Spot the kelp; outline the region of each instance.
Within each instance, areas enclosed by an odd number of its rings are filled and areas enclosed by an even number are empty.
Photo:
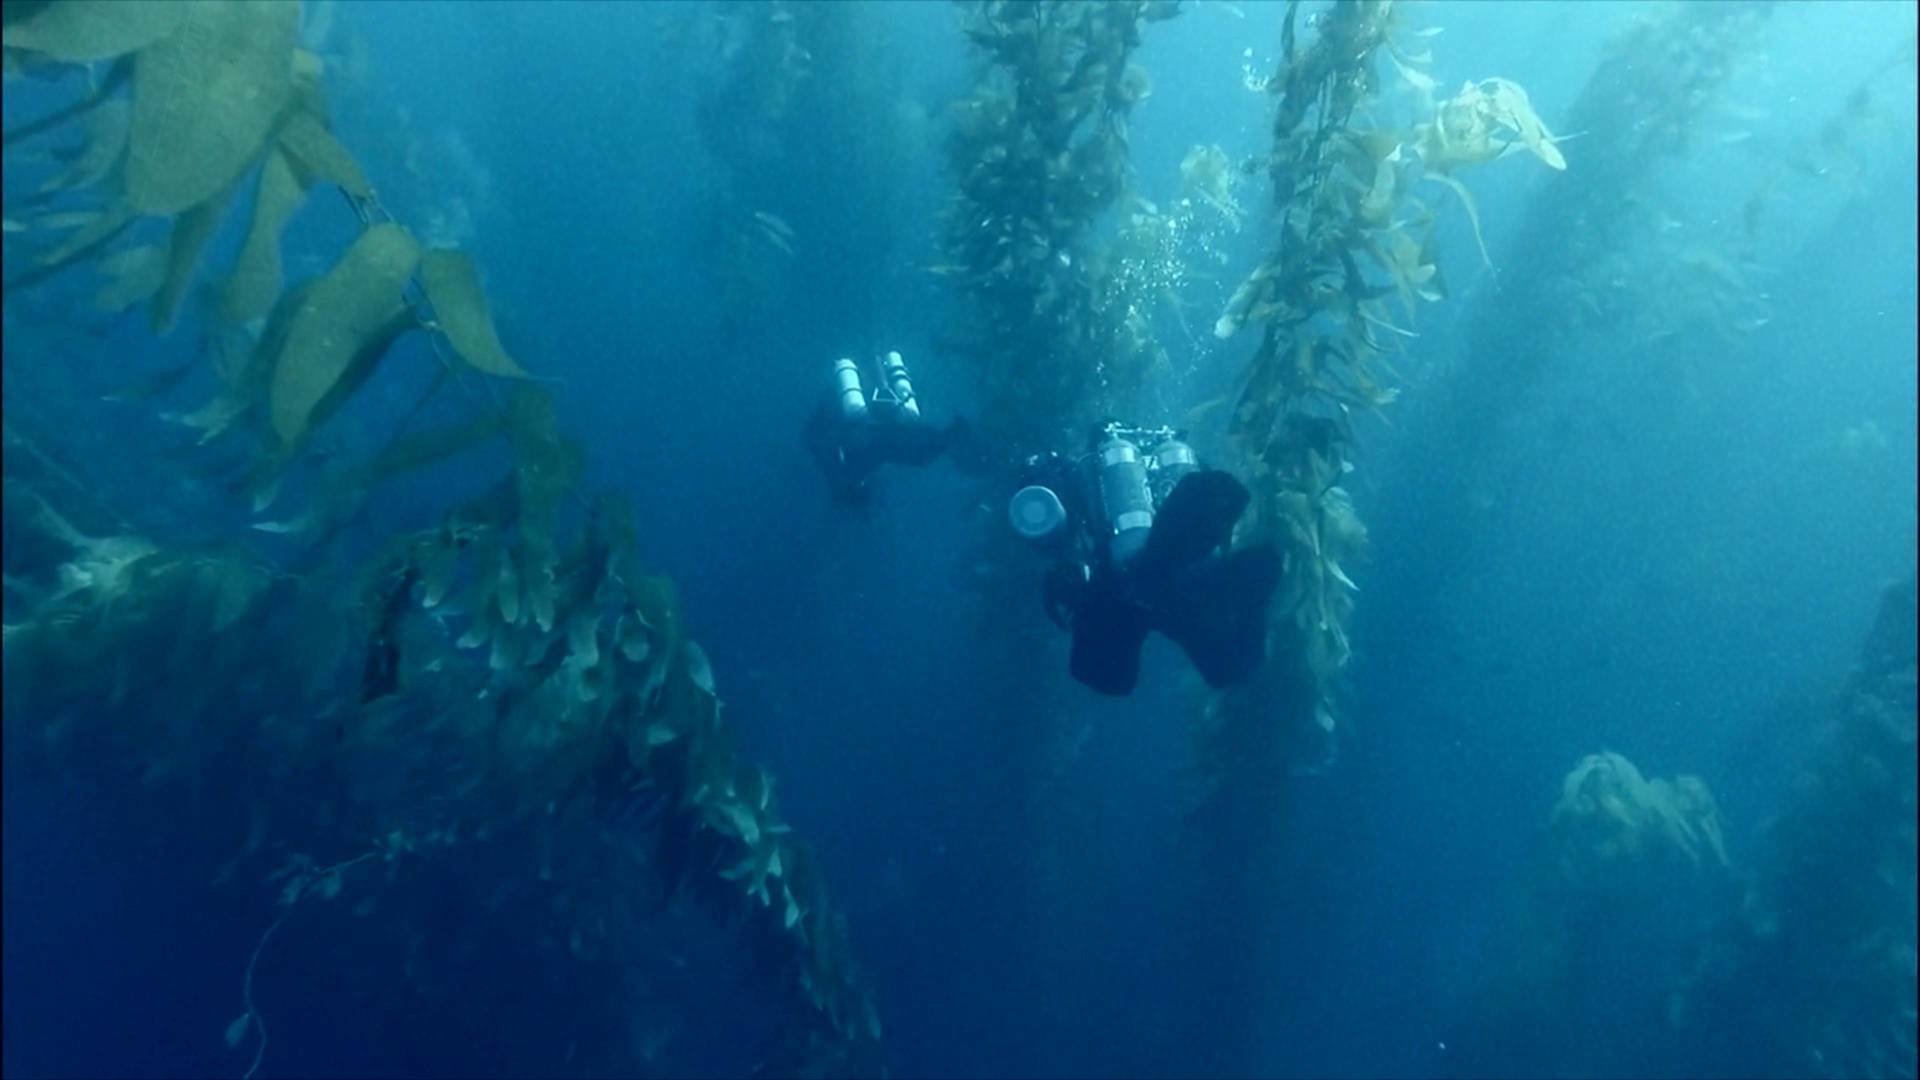
[[[1618,752],[1588,754],[1566,775],[1549,817],[1495,919],[1464,1030],[1450,1035],[1464,1073],[1545,1071],[1585,1075],[1655,1075],[1708,1072],[1676,1050],[1668,1011],[1716,923],[1738,902],[1738,878],[1723,841],[1721,821],[1712,795],[1699,777],[1649,778]]]
[[[367,198],[373,194],[372,186],[358,162],[332,134],[323,118],[308,108],[301,108],[291,115],[277,134],[278,144],[299,167],[304,187],[323,180],[334,185],[352,198]]]
[[[959,301],[951,354],[957,371],[977,388],[982,439],[1008,466],[1028,452],[1073,448],[1099,414],[1133,414],[1145,374],[1163,353],[1143,318],[1128,311],[1159,269],[1151,264],[1167,235],[1154,223],[1130,221],[1128,120],[1149,82],[1132,62],[1144,31],[1146,5],[1135,1],[1007,3],[995,1],[958,4],[962,30],[973,43],[973,86],[952,108],[945,157],[952,188],[939,212],[940,255],[932,268]],[[1074,916],[1079,884],[1066,882],[1048,863],[1062,823],[1078,816],[1053,778],[1065,766],[1064,681],[1044,625],[1030,618],[1032,581],[1013,570],[1029,557],[998,514],[980,514],[965,561],[979,568],[977,618],[981,671],[993,673],[979,688],[1007,772],[992,779],[1028,838],[996,874],[1009,903],[1032,912],[1032,926]],[[1072,962],[1048,958],[1035,964],[1043,980],[1063,979]],[[1001,506],[1009,477],[995,475],[977,498]],[[1118,210],[1131,233],[1108,242],[1099,224]],[[1038,957],[1060,946],[1037,935],[1012,947]],[[1070,992],[1064,982],[1042,982],[1029,991],[1039,1000]]]
[[[1561,795],[1549,819],[1560,876],[1576,887],[1591,887],[1590,882],[1619,874],[1619,864],[1639,860],[1673,860],[1695,868],[1705,864],[1725,869],[1728,860],[1716,805],[1704,784],[1697,776],[1647,780],[1632,763],[1618,753],[1607,752],[1585,756],[1563,780]]]
[[[996,1],[965,4],[965,30],[988,60],[974,93],[956,105],[948,154],[958,187],[943,213],[944,263],[969,306],[980,383],[988,396],[982,424],[1012,445],[1035,446],[1117,407],[1129,407],[1146,364],[1130,361],[1128,344],[1152,349],[1124,326],[1124,306],[1099,301],[1103,286],[1090,233],[1096,219],[1120,198],[1128,183],[1127,116],[1146,91],[1145,75],[1129,65],[1148,9],[1143,2],[1010,4]]]
[[[298,20],[298,5],[270,0],[235,0],[229,3],[199,3],[188,8],[181,24],[172,33],[137,53],[133,77],[133,107],[124,182],[128,207],[141,214],[173,214],[195,206],[225,187],[253,161],[292,93],[291,60]]]
[[[1287,556],[1287,572],[1275,611],[1274,651],[1307,657],[1317,699],[1301,713],[1323,731],[1333,726],[1331,686],[1350,653],[1346,630],[1356,589],[1342,562],[1357,554],[1365,536],[1341,482],[1349,469],[1352,413],[1379,409],[1396,398],[1389,358],[1417,334],[1390,318],[1382,299],[1396,294],[1409,321],[1419,300],[1434,301],[1447,294],[1432,247],[1433,212],[1411,193],[1421,177],[1440,180],[1460,195],[1479,233],[1477,208],[1448,170],[1492,160],[1522,145],[1555,169],[1566,165],[1521,88],[1502,78],[1468,84],[1457,97],[1430,105],[1432,117],[1404,132],[1367,125],[1363,119],[1379,94],[1378,57],[1389,54],[1398,73],[1423,94],[1432,84],[1417,70],[1429,57],[1408,53],[1396,43],[1397,11],[1391,0],[1353,0],[1322,14],[1315,38],[1303,44],[1296,34],[1298,3],[1290,4],[1283,25],[1282,68],[1267,84],[1278,91],[1270,171],[1281,232],[1274,250],[1236,289],[1214,329],[1224,339],[1257,325],[1262,334],[1242,381],[1230,429],[1254,477],[1253,530],[1280,543]]]
[[[1753,319],[1761,291],[1747,281],[1736,287],[1739,297],[1709,286],[1697,271],[1675,266],[1677,256],[1657,180],[1668,163],[1699,150],[1696,134],[1724,96],[1729,79],[1760,52],[1760,35],[1774,7],[1769,2],[1670,5],[1637,17],[1611,42],[1569,109],[1567,126],[1580,132],[1578,177],[1534,187],[1516,225],[1513,263],[1528,270],[1504,283],[1502,304],[1478,306],[1470,312],[1468,354],[1474,358],[1471,381],[1454,380],[1463,421],[1484,432],[1488,417],[1504,414],[1557,355],[1573,354],[1583,335],[1615,333],[1622,324],[1640,324],[1629,335],[1641,346],[1686,332]],[[1713,241],[1713,257],[1730,265],[1742,261],[1730,227]],[[1479,436],[1462,441],[1462,467],[1470,466],[1487,440]],[[1522,336],[1511,333],[1515,325],[1534,328]],[[1621,263],[1632,263],[1635,273],[1619,273]]]
[[[268,400],[272,428],[286,445],[296,445],[308,432],[316,411],[328,398],[350,390],[356,380],[364,377],[363,367],[378,360],[379,346],[389,339],[396,322],[412,315],[401,295],[420,257],[419,247],[399,225],[378,225],[366,230],[327,275],[318,282],[290,317],[284,350],[275,358]]]
[[[135,5],[116,0],[62,0],[46,5],[23,18],[8,21],[0,35],[0,42],[9,48],[28,50],[63,62],[84,63],[113,58],[148,47],[175,33],[187,18],[190,0],[143,0]]]
[[[477,370],[491,376],[523,378],[527,375],[505,351],[500,344],[471,256],[452,250],[429,250],[421,258],[420,276],[427,299],[442,330],[459,356]]]
[[[104,180],[118,164],[125,149],[131,118],[129,104],[123,99],[115,98],[104,102],[84,115],[81,122],[84,145],[63,171],[45,181],[35,194],[45,196],[59,192],[84,190]]]
[[[167,246],[167,269],[163,283],[155,297],[151,316],[152,330],[163,335],[172,329],[194,279],[201,254],[216,231],[233,195],[235,185],[231,185],[175,217]]]
[[[1434,120],[1417,126],[1413,145],[1427,168],[1443,174],[1461,166],[1486,163],[1523,147],[1555,170],[1566,170],[1566,160],[1555,145],[1556,139],[1535,114],[1524,89],[1506,79],[1494,78],[1465,84],[1455,97],[1440,104]]]
[[[100,260],[97,268],[111,279],[96,292],[93,303],[96,309],[105,312],[116,313],[152,297],[161,287],[166,278],[168,257],[167,249],[157,245],[144,245],[122,249]]]
[[[320,92],[321,64],[294,48],[295,4],[182,4],[177,27],[130,47],[103,90],[30,126],[28,138],[82,119],[91,129],[80,159],[47,188],[99,199],[65,224],[76,231],[8,289],[31,287],[62,268],[92,261],[107,279],[96,302],[116,311],[153,296],[156,329],[174,322],[231,192],[256,175],[248,232],[206,327],[203,359],[153,375],[113,396],[126,405],[153,400],[208,370],[216,390],[199,408],[159,414],[246,454],[219,482],[262,512],[284,486],[307,491],[308,505],[250,535],[309,545],[288,571],[236,548],[183,548],[133,534],[85,536],[50,509],[33,515],[58,560],[7,584],[8,742],[68,764],[77,745],[120,747],[148,785],[191,784],[240,755],[251,774],[324,786],[356,809],[341,819],[270,784],[245,798],[351,845],[357,828],[363,853],[324,867],[300,855],[280,868],[282,918],[305,896],[329,899],[370,876],[347,868],[424,857],[470,835],[512,836],[540,854],[528,875],[553,878],[555,851],[567,856],[583,921],[560,935],[573,956],[606,937],[609,912],[636,928],[656,914],[648,897],[603,886],[608,854],[747,930],[747,950],[791,1005],[765,1066],[776,1074],[847,1075],[877,1072],[880,1025],[813,861],[780,819],[769,776],[734,759],[711,666],[689,632],[670,583],[638,568],[630,513],[614,500],[581,498],[582,451],[560,434],[551,400],[502,346],[470,256],[423,246],[384,211],[365,172],[329,129]],[[341,535],[379,482],[469,456],[479,447],[505,448],[512,468],[430,530],[396,538],[358,570],[363,590],[341,590],[334,537]],[[357,456],[349,439],[312,454],[329,417],[350,407],[396,336],[423,328],[440,363],[431,382],[385,443]],[[323,275],[282,291],[281,232],[313,186],[338,187],[363,230]],[[443,385],[502,377],[516,379],[509,397],[409,430]],[[168,246],[112,247],[134,222],[155,215],[171,219]],[[230,1044],[265,1032],[248,967],[244,1013],[227,1031]],[[60,723],[19,744],[12,734],[57,700]],[[127,723],[135,692],[167,702],[151,724]],[[7,454],[9,512],[40,497],[16,490],[13,453]],[[56,10],[8,7],[8,33]],[[92,50],[139,37],[132,26],[86,38]],[[74,3],[71,9],[142,16],[144,5]],[[263,817],[237,863],[265,858]],[[758,228],[791,246],[791,228],[763,213]],[[124,153],[112,138],[116,113],[127,117]],[[345,669],[363,674],[354,691],[340,686]]]
[[[1816,724],[1814,742],[1782,811],[1758,833],[1759,854],[1743,895],[1691,954],[1697,964],[1684,985],[1672,987],[1671,1019],[1683,1048],[1720,1075],[1773,1075],[1914,1077],[1916,1070],[1916,820],[1916,651],[1916,585],[1912,575],[1886,588],[1852,672],[1806,719]],[[1721,1030],[1728,1017],[1738,1017],[1743,1038],[1729,1041]]]
[[[1854,669],[1831,696],[1791,711],[1809,724],[1812,737],[1780,814],[1751,833],[1753,856],[1737,867],[1730,859],[1714,800],[1699,778],[1649,779],[1618,753],[1589,754],[1572,769],[1486,953],[1490,959],[1461,1037],[1452,1037],[1464,1073],[1502,1070],[1610,1075],[1912,1077],[1915,1070],[1916,784],[1916,589],[1912,577],[1887,588]]]
[[[794,255],[796,236],[779,213],[790,212],[791,192],[782,189],[780,165],[805,139],[799,127],[808,119],[793,104],[813,78],[812,50],[802,41],[815,37],[827,21],[845,17],[827,5],[735,0],[714,6],[711,30],[721,39],[717,52],[727,58],[717,83],[707,88],[697,112],[702,141],[715,162],[715,206],[711,216],[722,273],[720,307],[727,312],[763,310],[775,302],[788,260]]]
[[[1421,179],[1500,156],[1508,144],[1527,146],[1551,166],[1558,152],[1517,85],[1496,79],[1472,85],[1449,102],[1432,102],[1424,55],[1401,46],[1400,8],[1390,0],[1342,0],[1303,23],[1298,0],[1282,16],[1278,71],[1260,85],[1275,96],[1271,150],[1265,163],[1274,196],[1274,238],[1267,254],[1240,282],[1213,326],[1222,341],[1256,329],[1259,337],[1229,399],[1228,433],[1252,497],[1240,534],[1245,541],[1272,543],[1283,555],[1282,579],[1269,611],[1266,663],[1247,683],[1211,696],[1195,728],[1198,786],[1183,844],[1197,903],[1207,903],[1217,917],[1192,931],[1191,951],[1209,958],[1207,991],[1223,1002],[1203,1037],[1214,1050],[1203,1071],[1241,1072],[1259,1037],[1259,1004],[1245,987],[1258,985],[1277,941],[1270,897],[1286,886],[1277,876],[1284,786],[1295,771],[1317,769],[1332,757],[1339,725],[1338,683],[1352,652],[1349,633],[1358,587],[1354,568],[1368,539],[1345,483],[1354,466],[1354,415],[1382,410],[1398,396],[1392,358],[1418,336],[1411,323],[1418,304],[1447,295],[1432,241],[1435,212],[1413,193]],[[1429,112],[1406,129],[1385,126],[1382,67],[1387,61]]]
[[[282,263],[280,237],[285,225],[303,201],[307,189],[282,148],[270,149],[259,171],[249,229],[221,292],[220,318],[237,324],[267,315],[282,288]]]

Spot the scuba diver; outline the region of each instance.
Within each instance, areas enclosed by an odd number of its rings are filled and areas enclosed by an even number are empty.
[[[1094,428],[1087,453],[1073,458],[1050,452],[1027,459],[1024,485],[1009,500],[1009,519],[1016,532],[1055,561],[1044,579],[1042,599],[1049,618],[1072,634],[1071,677],[1102,694],[1124,696],[1135,688],[1144,639],[1155,630],[1179,645],[1209,685],[1217,688],[1247,679],[1264,659],[1267,606],[1280,577],[1280,557],[1271,544],[1229,550],[1232,530],[1250,500],[1248,489],[1226,472],[1201,467],[1182,433],[1170,428],[1137,428],[1110,421]]]
[[[833,366],[834,391],[811,412],[805,427],[806,445],[825,475],[835,502],[843,506],[864,506],[872,499],[872,474],[884,463],[925,467],[965,437],[968,425],[959,417],[940,427],[924,419],[900,352],[892,350],[878,360],[879,382],[870,397],[862,386],[858,367],[852,359],[840,358]]]

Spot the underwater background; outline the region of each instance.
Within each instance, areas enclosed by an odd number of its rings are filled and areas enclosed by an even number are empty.
[[[1915,1076],[1916,8],[1905,3],[552,2],[6,3],[4,1072],[20,1076],[403,1075],[1390,1076]],[[890,468],[867,512],[833,506],[799,435],[836,359],[900,350],[929,411],[969,417],[1001,457],[1064,447],[1101,414],[1175,427],[1258,490],[1248,531],[1293,544],[1268,648],[1298,667],[1219,696],[1157,639],[1131,698],[1086,693],[1036,599],[1041,563],[1006,540],[1004,476]],[[1332,274],[1261,293],[1317,251]],[[271,183],[301,195],[257,240]],[[392,647],[398,683],[370,689],[371,656]],[[1333,430],[1308,449],[1269,431]]]

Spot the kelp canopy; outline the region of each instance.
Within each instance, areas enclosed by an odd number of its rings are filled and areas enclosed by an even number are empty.
[[[219,801],[246,834],[221,876],[272,888],[282,906],[252,958],[308,898],[358,897],[356,914],[392,911],[391,931],[408,950],[423,942],[410,876],[484,846],[541,889],[519,902],[498,882],[468,881],[476,907],[511,905],[565,961],[606,981],[611,959],[635,954],[662,902],[690,898],[729,927],[783,1008],[762,1064],[780,1075],[876,1072],[881,1028],[813,861],[781,818],[770,775],[735,757],[710,664],[688,632],[671,583],[638,564],[636,522],[619,500],[581,491],[582,452],[557,431],[552,400],[501,342],[472,256],[424,246],[382,208],[373,184],[327,122],[324,64],[296,44],[297,3],[68,0],[5,6],[8,71],[99,61],[110,69],[81,99],[5,136],[9,148],[76,131],[84,147],[68,166],[18,201],[37,210],[18,224],[31,265],[7,280],[7,301],[81,271],[105,276],[94,306],[112,313],[146,302],[156,332],[193,324],[204,337],[203,359],[117,396],[148,407],[199,387],[202,407],[148,414],[186,426],[198,448],[187,464],[256,515],[289,491],[306,503],[285,520],[255,520],[255,541],[212,544],[101,512],[35,430],[31,403],[9,389],[6,466],[5,710],[9,768],[138,778],[151,793]],[[381,537],[360,513],[377,484],[502,461],[507,467],[473,497],[448,499],[429,528]],[[334,188],[354,229],[323,274],[287,285],[281,237],[310,195]],[[360,391],[396,365],[414,368],[425,390],[383,443],[330,437],[340,416],[378,411]],[[250,962],[228,1044],[252,1043],[260,1067],[275,1002],[257,998]],[[243,241],[199,309],[188,305],[213,238],[242,205]],[[439,426],[409,431],[433,403]],[[427,351],[399,347],[424,333]]]

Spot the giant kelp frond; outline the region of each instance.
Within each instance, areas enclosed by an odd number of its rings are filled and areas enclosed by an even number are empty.
[[[965,30],[986,60],[974,92],[956,105],[948,154],[958,189],[943,212],[944,269],[967,298],[988,407],[983,423],[1014,445],[1031,445],[1084,422],[1101,410],[1128,405],[1144,368],[1128,354],[1154,349],[1150,339],[1127,330],[1124,305],[1102,302],[1103,282],[1090,233],[1094,222],[1128,186],[1127,114],[1148,93],[1145,73],[1130,63],[1145,18],[1160,11],[1138,0],[1099,4],[1061,0],[1016,4],[993,1],[964,4]]]
[[[297,445],[323,416],[315,415],[324,402],[341,400],[367,373],[364,368],[379,359],[396,323],[412,316],[401,295],[420,257],[419,246],[397,225],[378,225],[366,231],[304,298],[289,320],[284,348],[274,359],[268,401],[273,430],[287,446]]]
[[[1354,463],[1354,414],[1382,409],[1398,396],[1390,358],[1413,348],[1415,308],[1448,295],[1432,242],[1435,211],[1413,193],[1424,176],[1453,181],[1441,171],[1499,157],[1508,142],[1527,146],[1553,165],[1553,142],[1516,85],[1498,79],[1472,85],[1454,100],[1433,102],[1423,54],[1401,45],[1400,8],[1390,0],[1342,0],[1304,20],[1298,0],[1283,15],[1278,71],[1260,85],[1275,95],[1271,150],[1266,163],[1274,200],[1275,235],[1267,254],[1243,279],[1219,313],[1213,332],[1224,341],[1254,330],[1259,335],[1231,397],[1228,430],[1252,497],[1240,535],[1278,548],[1283,559],[1282,579],[1269,611],[1267,662],[1249,681],[1211,697],[1195,728],[1200,794],[1189,815],[1184,850],[1197,861],[1196,886],[1221,915],[1193,932],[1220,995],[1236,1009],[1222,1012],[1212,1035],[1227,1047],[1210,1071],[1235,1071],[1260,1037],[1260,1016],[1244,990],[1274,958],[1262,946],[1275,938],[1272,896],[1287,885],[1277,877],[1284,788],[1295,769],[1319,767],[1330,758],[1339,715],[1335,689],[1352,652],[1349,631],[1358,592],[1355,566],[1368,537],[1345,485]],[[1403,126],[1388,126],[1383,64],[1418,92],[1425,113]]]
[[[1716,805],[1700,778],[1683,775],[1672,781],[1645,778],[1633,764],[1618,753],[1606,752],[1585,756],[1563,780],[1561,797],[1552,810],[1549,826],[1560,874],[1574,888],[1590,888],[1610,877],[1634,871],[1627,865],[1639,861],[1672,860],[1686,865],[1725,868],[1728,862]]]
[[[174,34],[188,16],[189,0],[151,0],[137,5],[137,11],[115,0],[63,0],[57,3],[45,3],[16,17],[13,4],[9,4],[9,18],[0,37],[5,46],[63,62],[84,63],[114,58],[142,49]]]
[[[292,94],[292,62],[298,19],[298,5],[266,0],[237,0],[231,3],[188,4],[179,25],[136,53],[133,81],[133,113],[125,166],[124,187],[127,207],[138,214],[177,214],[217,194],[252,164]],[[59,4],[43,17],[58,17]]]
[[[735,759],[710,663],[689,632],[670,583],[638,566],[632,520],[613,499],[588,504],[579,489],[584,455],[559,430],[552,402],[502,344],[472,257],[424,245],[387,214],[360,164],[332,133],[322,105],[323,65],[293,44],[299,6],[277,2],[112,4],[7,5],[8,64],[53,64],[114,57],[120,78],[8,139],[84,125],[82,154],[40,187],[44,200],[78,201],[37,212],[22,229],[68,233],[8,287],[29,288],[70,267],[91,265],[106,276],[95,306],[116,313],[151,298],[154,329],[200,319],[213,396],[199,408],[161,415],[197,430],[199,443],[252,443],[218,481],[262,511],[284,487],[301,487],[309,504],[256,530],[311,543],[295,575],[242,551],[79,531],[9,470],[8,507],[29,506],[39,564],[7,576],[8,747],[30,746],[66,767],[131,759],[149,784],[192,783],[238,760],[262,778],[300,777],[328,793],[319,806],[280,790],[254,791],[254,833],[240,859],[264,857],[265,805],[291,828],[371,851],[323,870],[292,865],[282,902],[337,896],[359,863],[413,856],[491,834],[527,844],[529,879],[571,871],[572,909],[594,917],[559,935],[571,955],[655,916],[657,895],[613,892],[600,868],[612,856],[644,869],[668,897],[691,896],[729,923],[746,923],[754,962],[791,1003],[766,1068],[783,1075],[873,1073],[881,1029],[817,870],[780,816],[768,775]],[[331,546],[384,478],[434,467],[486,445],[506,453],[510,469],[427,531],[392,539],[356,571],[361,589],[343,589]],[[400,334],[425,328],[438,364],[430,383],[386,440],[364,448],[331,436]],[[356,216],[357,233],[320,276],[286,287],[280,236],[319,185],[336,187]],[[254,196],[239,253],[207,311],[186,304],[200,278],[200,257],[240,190]],[[471,406],[413,431],[410,426],[446,384],[478,382]],[[198,369],[172,368],[116,395],[123,407],[143,404],[190,380]],[[152,217],[168,226],[166,243],[117,245]],[[264,1029],[247,980],[247,1007],[228,1041]],[[165,703],[134,724],[125,717],[133,693]],[[42,716],[59,718],[21,743],[14,732]]]
[[[1254,479],[1253,529],[1287,551],[1287,574],[1275,611],[1274,652],[1305,657],[1314,683],[1311,703],[1295,710],[1324,730],[1333,724],[1332,683],[1350,653],[1347,629],[1356,588],[1345,567],[1366,537],[1341,484],[1351,466],[1352,414],[1385,406],[1397,396],[1387,360],[1417,334],[1399,321],[1411,321],[1417,301],[1442,299],[1445,289],[1431,244],[1433,211],[1411,192],[1423,175],[1443,181],[1459,194],[1479,230],[1473,200],[1447,171],[1492,160],[1521,145],[1552,167],[1565,168],[1552,136],[1516,83],[1496,78],[1468,84],[1458,96],[1428,106],[1432,114],[1406,131],[1384,127],[1365,118],[1381,109],[1380,57],[1390,55],[1395,68],[1419,90],[1428,87],[1418,68],[1426,59],[1397,45],[1398,12],[1391,0],[1346,0],[1318,16],[1313,37],[1301,41],[1297,0],[1283,21],[1281,69],[1266,85],[1277,94],[1270,165],[1280,234],[1270,255],[1246,277],[1215,324],[1222,339],[1256,325],[1262,332],[1244,376],[1230,427]],[[1396,295],[1403,314],[1392,316],[1383,301]],[[1251,710],[1273,723],[1269,710],[1250,704]]]
[[[1908,1079],[1916,1075],[1916,867],[1919,844],[1916,759],[1916,586],[1910,576],[1886,588],[1854,669],[1825,707],[1827,716],[1793,793],[1780,814],[1759,835],[1765,847],[1736,916],[1727,917],[1693,952],[1698,969],[1676,996],[1673,1018],[1688,1036],[1714,1052],[1716,1069],[1730,1075],[1772,1071],[1824,1077],[1873,1076]],[[1730,1015],[1752,1036],[1729,1048],[1714,1036]]]
[[[1763,1],[1651,8],[1608,43],[1602,57],[1568,110],[1566,127],[1579,133],[1576,175],[1533,188],[1517,226],[1512,264],[1529,268],[1504,283],[1502,304],[1476,306],[1470,313],[1468,354],[1475,359],[1470,385],[1455,385],[1463,424],[1482,431],[1489,417],[1507,411],[1558,355],[1571,354],[1584,335],[1619,335],[1639,349],[1704,330],[1734,338],[1766,323],[1765,295],[1749,269],[1732,211],[1721,222],[1681,231],[1659,186],[1667,164],[1698,153],[1703,120],[1722,103],[1731,78],[1760,55],[1760,36],[1775,6]],[[1502,101],[1516,101],[1499,87],[1470,84],[1421,140],[1421,152],[1444,162],[1485,155],[1499,139],[1474,136],[1503,129],[1538,154],[1554,145],[1545,128],[1521,118],[1504,123],[1497,118]],[[1456,466],[1472,468],[1485,439],[1460,438]],[[1703,264],[1741,268],[1739,280],[1707,270]],[[1450,114],[1466,135],[1456,138],[1444,118]],[[1731,178],[1715,178],[1716,190]]]

